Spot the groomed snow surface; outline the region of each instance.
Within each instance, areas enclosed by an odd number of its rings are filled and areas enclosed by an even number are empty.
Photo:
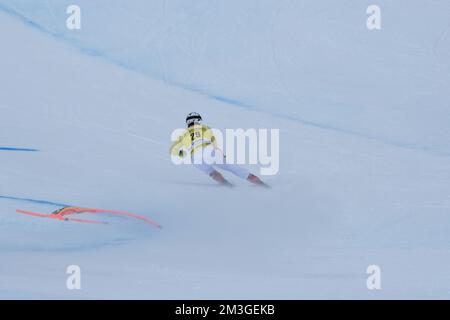
[[[349,298],[372,299],[413,298],[450,298],[450,129],[450,87],[450,9],[448,1],[379,1],[384,10],[382,31],[368,31],[365,27],[365,1],[319,1],[257,1],[204,2],[168,1],[78,1],[83,9],[83,28],[80,33],[65,31],[65,1],[0,1],[0,299],[116,299],[260,299]],[[237,188],[224,189],[190,166],[173,166],[168,153],[171,131],[182,126],[186,113],[197,110],[215,128],[280,128],[280,173],[263,178],[274,187],[270,191],[257,188],[226,174]],[[66,223],[16,214],[15,209],[50,212],[60,207],[56,203],[130,211],[144,215],[164,225],[160,230],[134,220],[111,216],[90,216],[112,222],[107,225]],[[77,264],[82,270],[82,290],[66,289],[66,267]],[[370,265],[380,266],[382,290],[368,290],[366,269]],[[123,22],[103,25],[102,19]],[[16,152],[13,148],[34,149]]]

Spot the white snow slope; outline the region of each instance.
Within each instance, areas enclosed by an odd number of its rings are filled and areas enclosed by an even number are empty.
[[[83,11],[83,31],[64,31],[66,1],[1,1],[0,6],[0,183],[0,298],[42,299],[117,298],[159,299],[254,298],[450,298],[450,232],[450,132],[449,128],[450,42],[448,1],[379,1],[383,10],[383,30],[369,32],[365,27],[367,1],[271,1],[195,1],[79,1]],[[168,155],[171,130],[182,126],[186,113],[200,111],[209,125],[218,128],[281,128],[280,174],[264,178],[274,187],[266,192],[227,175],[237,186],[233,191],[219,187],[189,166],[173,166]],[[160,230],[132,220],[108,216],[109,226],[66,223],[17,215],[17,208],[47,213],[59,207],[42,201],[131,211],[145,215],[164,225]],[[66,289],[66,267],[79,264],[82,271],[82,291]],[[382,290],[367,290],[367,266],[379,265],[382,272]],[[12,152],[1,147],[32,147],[39,152]],[[10,197],[43,201],[15,200]]]

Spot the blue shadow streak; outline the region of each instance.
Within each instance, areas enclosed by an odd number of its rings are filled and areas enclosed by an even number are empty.
[[[7,147],[0,147],[0,151],[9,151],[26,152],[37,152],[40,150],[36,149],[28,148],[23,148]]]
[[[0,199],[11,200],[23,202],[27,202],[40,204],[47,205],[63,207],[70,206],[72,205],[60,203],[44,200],[27,198],[23,198],[8,196],[4,196],[0,195]]]

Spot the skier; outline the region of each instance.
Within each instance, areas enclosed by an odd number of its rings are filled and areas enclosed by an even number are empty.
[[[245,168],[238,165],[227,163],[225,155],[218,149],[215,138],[211,129],[202,123],[202,117],[197,112],[192,112],[187,115],[186,120],[187,129],[176,139],[175,143],[171,146],[170,151],[171,155],[183,158],[190,153],[192,164],[198,169],[207,174],[217,182],[223,185],[232,186],[222,175],[216,168],[222,169],[231,172],[240,178],[245,179],[254,184],[261,186],[268,187],[265,183],[261,181],[258,177]],[[221,157],[217,152],[222,153]]]

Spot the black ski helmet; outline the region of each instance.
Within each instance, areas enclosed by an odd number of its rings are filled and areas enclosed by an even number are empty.
[[[192,112],[188,114],[186,118],[186,122],[187,126],[189,126],[193,124],[193,123],[197,123],[202,121],[202,118],[199,113],[195,112]]]

